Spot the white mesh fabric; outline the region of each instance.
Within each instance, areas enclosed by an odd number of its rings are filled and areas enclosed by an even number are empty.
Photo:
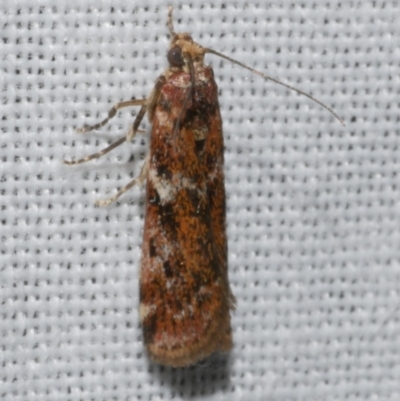
[[[221,111],[224,119],[230,279],[238,305],[233,315],[234,348],[228,359],[218,357],[190,369],[167,369],[149,362],[144,352],[138,314],[138,280],[145,191],[136,187],[109,208],[95,208],[93,201],[110,196],[139,172],[148,143],[146,134],[99,160],[73,167],[62,165],[62,158],[76,158],[96,152],[126,133],[136,111],[123,111],[101,130],[81,136],[73,129],[103,119],[111,105],[121,100],[145,97],[166,66],[167,36],[167,5],[154,1],[31,1],[1,0],[1,144],[0,397],[6,400],[256,400],[400,400],[399,293],[400,276],[399,35],[398,2],[273,1],[252,4],[246,1],[202,3],[173,2],[175,31],[190,31],[195,40],[303,89],[334,108],[347,124],[343,127],[318,105],[210,54],[206,61],[212,64],[220,91]]]

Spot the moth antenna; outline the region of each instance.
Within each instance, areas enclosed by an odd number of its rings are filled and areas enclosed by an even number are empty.
[[[170,6],[168,8],[168,18],[167,25],[171,35],[172,35],[172,37],[176,35],[176,34],[173,27],[173,8],[174,7]]]
[[[205,53],[210,53],[218,56],[240,66],[264,78],[265,79],[270,80],[278,84],[296,92],[299,94],[303,95],[315,102],[332,114],[343,126],[345,125],[343,121],[333,110],[333,109],[323,103],[309,94],[305,92],[290,85],[284,83],[278,80],[246,65],[245,64],[225,55],[214,50],[209,48],[204,48]]]

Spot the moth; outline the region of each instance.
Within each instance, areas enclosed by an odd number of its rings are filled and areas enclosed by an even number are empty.
[[[224,147],[221,116],[218,101],[218,91],[212,68],[204,63],[206,53],[214,54],[310,98],[325,108],[340,121],[339,117],[328,107],[309,95],[249,67],[216,51],[197,44],[188,33],[175,33],[172,21],[172,7],[169,7],[168,25],[172,41],[167,55],[169,66],[156,81],[154,88],[147,98],[118,103],[108,112],[108,117],[98,124],[81,128],[78,132],[87,132],[104,126],[120,109],[131,106],[141,106],[128,134],[100,152],[75,161],[64,161],[68,164],[78,164],[101,156],[134,137],[139,130],[140,123],[146,114],[152,126],[149,151],[140,174],[110,199],[96,203],[106,205],[116,200],[132,186],[146,181],[146,196],[140,280],[140,316],[146,348],[151,359],[161,364],[176,367],[192,365],[216,352],[228,352],[232,347],[231,317],[230,313],[235,307],[235,299],[230,288],[228,278],[226,222],[226,199],[224,183]]]

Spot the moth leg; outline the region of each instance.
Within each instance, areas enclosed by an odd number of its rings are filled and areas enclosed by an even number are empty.
[[[76,160],[64,160],[63,162],[68,165],[74,165],[83,163],[100,157],[108,153],[126,141],[131,139],[135,136],[138,131],[143,132],[138,128],[147,110],[147,99],[141,100],[135,100],[124,102],[119,103],[110,110],[109,116],[114,108],[115,110],[113,116],[118,108],[127,107],[133,105],[139,104],[143,104],[139,112],[136,117],[132,126],[132,135],[122,137],[104,149],[99,152],[92,154],[80,159]],[[89,127],[87,131],[80,131],[82,132],[86,132],[91,130],[100,127],[106,123],[111,117],[108,118],[96,125]]]
[[[109,120],[113,118],[116,115],[117,111],[123,108],[135,106],[142,106],[146,104],[147,99],[131,99],[133,100],[125,101],[116,104],[109,110],[107,118],[106,118],[102,121],[96,124],[89,126],[85,126],[76,130],[76,132],[80,133],[84,133],[101,128],[102,127],[107,124]]]
[[[149,96],[143,104],[136,117],[135,120],[130,128],[126,137],[127,141],[131,141],[138,131],[139,126],[141,121],[146,113],[148,113],[149,120],[152,121],[154,112],[161,90],[161,89],[164,84],[166,80],[164,76],[160,76],[157,80],[153,89]]]
[[[118,198],[130,189],[135,185],[139,183],[141,185],[142,185],[146,177],[148,169],[149,161],[149,156],[148,154],[143,165],[140,173],[138,177],[137,177],[131,181],[125,186],[118,191],[117,194],[110,198],[103,200],[94,201],[97,206],[106,206],[117,200]]]
[[[74,165],[83,163],[100,157],[106,154],[126,141],[126,137],[124,136],[101,151],[84,157],[80,159],[76,160],[63,160],[63,163],[69,165]]]

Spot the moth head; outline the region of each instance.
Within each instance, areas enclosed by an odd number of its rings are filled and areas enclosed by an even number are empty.
[[[205,49],[201,46],[195,42],[193,40],[190,34],[186,33],[180,33],[178,34],[174,31],[172,19],[172,7],[169,7],[168,20],[168,27],[170,31],[172,38],[169,51],[168,50],[167,58],[171,68],[181,69],[185,69],[189,63],[197,64],[198,63],[203,63],[204,59]]]
[[[199,63],[203,63],[205,51],[200,45],[193,41],[192,37],[186,33],[182,33],[180,34],[175,34],[171,42],[170,48],[168,52],[167,57],[169,63],[171,67],[182,68],[189,62],[189,58],[194,64]]]

